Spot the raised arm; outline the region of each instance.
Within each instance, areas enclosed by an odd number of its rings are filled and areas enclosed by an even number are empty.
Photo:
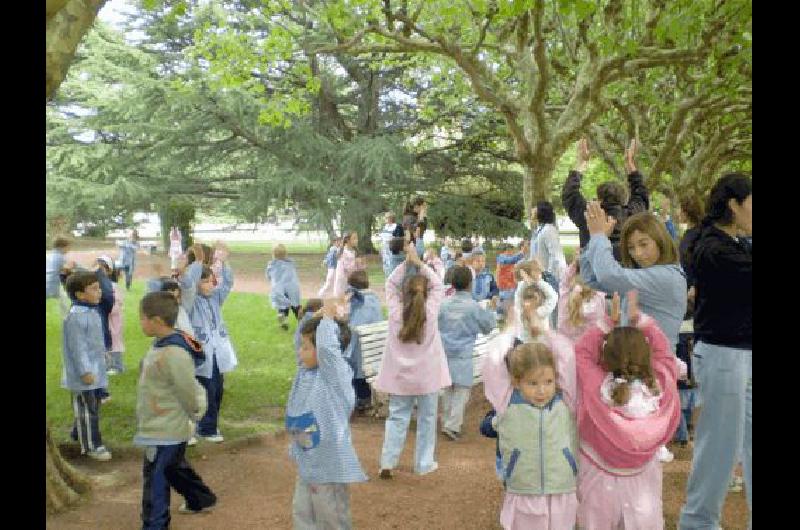
[[[664,288],[654,277],[645,270],[624,268],[614,259],[611,243],[604,234],[594,234],[591,238],[584,253],[589,262],[600,289],[607,293],[620,292],[620,293],[635,289],[641,292],[657,293]]]
[[[224,303],[231,291],[234,283],[234,276],[231,267],[224,261],[222,272],[222,283],[214,290],[213,296],[217,299],[220,306]]]
[[[341,398],[340,403],[349,405],[345,408],[352,409],[354,402],[354,396],[352,384],[353,371],[345,359],[340,345],[338,325],[330,316],[325,316],[320,323],[316,331],[316,346],[319,375],[327,388]]]
[[[485,396],[495,409],[498,415],[504,413],[507,407],[513,390],[510,377],[505,360],[507,354],[514,344],[514,335],[509,333],[503,333],[491,340],[487,345],[487,352],[483,359],[483,364],[481,370],[481,378],[484,384]]]
[[[553,311],[556,307],[558,302],[558,295],[552,287],[545,280],[540,278],[535,284],[545,293],[545,299],[537,309],[537,315],[541,318],[547,318]]]
[[[200,279],[202,272],[202,262],[195,261],[185,269],[179,281],[181,288],[181,304],[190,316],[193,309],[197,291],[197,285]]]
[[[577,170],[571,170],[562,188],[562,203],[567,212],[570,219],[578,228],[581,242],[581,247],[583,247],[588,239],[588,232],[584,216],[584,212],[586,208],[586,201],[580,190],[582,176],[581,172],[585,171],[588,158],[588,144],[586,140],[582,138],[577,145]]]
[[[387,279],[385,287],[386,303],[387,303],[389,318],[393,320],[398,319],[402,320],[402,283],[405,276],[406,261],[397,266]]]

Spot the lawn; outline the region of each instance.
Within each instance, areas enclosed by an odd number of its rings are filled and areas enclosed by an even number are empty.
[[[295,364],[292,341],[294,329],[293,318],[289,333],[278,328],[275,311],[269,307],[263,295],[233,292],[222,309],[239,361],[237,368],[225,377],[225,391],[220,420],[220,429],[227,438],[235,438],[259,432],[272,431],[282,427],[283,410],[295,370]],[[143,335],[139,327],[138,304],[144,293],[144,282],[134,282],[132,290],[125,293],[124,310],[125,373],[110,378],[109,389],[113,399],[101,409],[101,431],[104,443],[111,448],[130,445],[135,431],[136,387],[139,363],[153,340]],[[57,441],[68,441],[73,418],[68,391],[60,387],[62,369],[61,324],[58,301],[47,299],[46,318],[47,346],[46,359],[46,411],[53,428],[53,434]]]

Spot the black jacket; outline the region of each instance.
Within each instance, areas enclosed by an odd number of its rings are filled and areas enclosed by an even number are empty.
[[[688,255],[688,249],[700,235],[701,230],[699,226],[687,229],[682,238],[679,244],[679,254],[681,266],[686,274],[687,288],[694,286],[694,277],[692,265]]]
[[[605,212],[616,219],[617,223],[610,237],[613,252],[616,259],[620,261],[619,246],[620,233],[623,222],[629,215],[649,210],[649,195],[642,174],[637,171],[628,174],[629,192],[629,199],[626,205],[614,203],[606,203],[600,204]],[[580,248],[583,249],[588,244],[590,237],[585,217],[585,213],[587,202],[580,190],[582,176],[579,171],[571,170],[562,190],[562,203],[570,219],[579,229]]]
[[[712,225],[703,228],[691,254],[691,267],[693,271],[696,289],[694,324],[695,339],[706,343],[735,348],[752,349],[752,247],[741,240],[735,239]]]

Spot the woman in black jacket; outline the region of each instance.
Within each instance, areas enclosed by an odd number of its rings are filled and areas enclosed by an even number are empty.
[[[696,288],[694,322],[695,347],[693,368],[703,406],[696,430],[693,463],[687,486],[687,500],[680,513],[680,529],[717,528],[730,477],[740,451],[744,470],[747,503],[752,516],[752,246],[740,238],[752,235],[752,184],[750,178],[740,174],[729,174],[722,177],[712,188],[707,204],[707,214],[702,223],[699,236],[688,246],[688,257]]]

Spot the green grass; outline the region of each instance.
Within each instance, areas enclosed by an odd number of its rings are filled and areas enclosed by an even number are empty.
[[[271,256],[272,250],[278,243],[273,241],[226,241],[225,243],[232,252],[257,252],[267,254]],[[295,252],[306,253],[312,252],[324,254],[330,246],[325,242],[301,242],[287,242],[283,243],[289,253]],[[216,240],[210,239],[205,239],[200,236],[195,241],[213,246]]]
[[[292,342],[294,323],[288,332],[278,328],[276,315],[264,295],[233,292],[223,306],[223,314],[236,350],[239,363],[235,370],[225,376],[225,390],[220,418],[220,429],[227,438],[232,439],[255,433],[274,431],[282,425],[283,410],[295,371],[295,361]],[[136,426],[135,414],[138,367],[152,340],[141,333],[138,316],[138,304],[144,293],[144,283],[136,281],[124,298],[124,341],[126,348],[123,358],[126,371],[109,379],[109,391],[112,395],[112,401],[102,407],[100,425],[104,443],[112,448],[131,445]],[[60,386],[62,368],[61,333],[62,327],[57,300],[49,299],[46,308],[47,355],[46,368],[46,412],[53,428],[53,435],[57,442],[68,440],[73,418],[68,391]]]

